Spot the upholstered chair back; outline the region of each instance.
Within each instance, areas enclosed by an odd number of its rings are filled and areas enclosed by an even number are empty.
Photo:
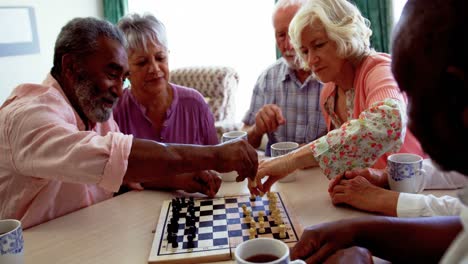
[[[221,66],[195,66],[191,67],[187,67],[174,69],[170,71],[170,82],[176,84],[196,89],[204,96],[212,111],[217,122],[220,121],[233,120],[235,112],[235,104],[234,95],[237,89],[239,78],[238,73],[233,68]]]

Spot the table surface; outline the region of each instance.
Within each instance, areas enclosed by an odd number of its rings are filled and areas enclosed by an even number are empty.
[[[42,224],[24,231],[25,249],[25,263],[127,263],[142,264],[147,262],[154,236],[153,232],[156,226],[163,200],[171,199],[178,193],[159,191],[133,191],[83,209]],[[306,170],[298,171],[296,181],[287,183],[276,183],[271,190],[279,192],[288,203],[288,209],[302,227],[335,220],[371,214],[344,207],[335,207],[331,202],[327,191],[328,181],[319,168],[314,168]],[[248,194],[248,189],[245,183],[223,182],[217,196]],[[456,190],[446,190],[436,191],[432,190],[430,193],[438,196],[447,194],[455,196]],[[225,261],[217,263],[233,263],[233,261]]]

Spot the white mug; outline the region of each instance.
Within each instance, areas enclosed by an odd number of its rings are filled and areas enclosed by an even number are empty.
[[[235,139],[240,138],[247,140],[247,132],[243,131],[231,131],[229,132],[223,133],[222,138],[222,143]],[[230,171],[232,172],[220,173],[220,175],[223,181],[230,182],[235,182],[238,175],[239,174],[235,171]]]
[[[257,239],[248,240],[243,242],[236,247],[235,252],[235,258],[237,264],[252,264],[256,263],[277,264],[305,264],[305,262],[301,260],[297,260],[291,261],[289,255],[289,249],[287,245],[282,241],[270,238],[255,238]],[[255,257],[256,259],[263,258],[263,262],[258,261],[254,261]],[[265,260],[268,260],[271,259],[271,261],[265,262]]]
[[[13,219],[7,219],[3,220],[0,220],[0,263],[19,264],[23,264],[24,262],[23,254],[24,248],[24,244],[21,225],[20,221]]]
[[[282,155],[286,154],[295,150],[299,147],[299,144],[295,142],[279,142],[274,144],[270,146],[271,152],[271,156],[274,157],[282,156]],[[291,182],[295,180],[296,178],[296,171],[291,173],[285,177],[279,180],[279,182],[285,183],[286,182]]]
[[[417,193],[421,192],[424,188],[425,184],[425,172],[422,168],[423,164],[423,159],[420,155],[405,153],[399,153],[390,155],[387,159],[387,169],[388,179],[389,185],[392,190],[400,192],[413,193]]]

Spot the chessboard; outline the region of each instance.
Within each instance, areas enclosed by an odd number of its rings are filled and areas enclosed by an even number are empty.
[[[279,193],[272,192],[262,197],[252,197],[248,195],[230,196],[219,198],[205,198],[197,199],[180,197],[165,201],[164,200],[155,233],[148,262],[153,263],[197,263],[229,260],[234,258],[234,248],[243,241],[260,237],[279,239],[286,243],[290,247],[294,246],[302,233],[302,229],[291,216],[286,207],[286,203]]]

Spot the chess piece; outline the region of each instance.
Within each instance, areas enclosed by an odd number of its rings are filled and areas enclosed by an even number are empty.
[[[259,223],[264,223],[264,219],[262,217],[260,220],[259,218]]]
[[[172,241],[172,232],[170,232],[170,224],[168,224],[167,237],[168,243],[171,243]]]
[[[170,233],[168,237],[168,242],[170,243],[177,242],[177,238],[176,234],[172,233]]]
[[[264,213],[265,215],[264,211],[259,211],[258,213],[258,217],[259,221],[263,221],[264,219]]]
[[[175,241],[172,241],[172,248],[178,248],[178,244],[177,240],[173,240]]]
[[[261,221],[259,223],[260,228],[259,229],[259,233],[263,233],[262,234],[266,232],[265,228],[264,227],[264,223],[265,222]]]
[[[251,220],[251,212],[247,209],[245,212],[245,217],[247,222],[250,222]]]
[[[189,233],[187,236],[187,238],[189,242],[193,242],[194,238],[193,234]]]
[[[254,228],[250,228],[249,231],[249,239],[255,239],[256,234],[256,230]]]
[[[275,208],[272,213],[273,216],[275,217],[280,216],[280,212],[278,208]]]
[[[245,213],[247,209],[247,208],[246,204],[243,204],[242,207],[244,215]]]
[[[250,227],[252,228],[256,228],[256,223],[254,219],[253,218],[250,222]]]
[[[276,204],[277,200],[277,197],[273,195],[273,197],[272,195],[269,199],[270,203],[275,204]]]
[[[285,225],[283,224],[282,223],[279,227],[279,237],[283,239],[286,238]]]
[[[194,236],[192,234],[188,234],[187,237],[188,241],[187,244],[187,248],[194,248],[195,246],[193,242]]]
[[[256,199],[256,197],[253,193],[250,197],[250,201],[255,201]]]
[[[269,205],[270,212],[275,210],[277,208],[276,203],[274,203],[270,202]]]
[[[196,236],[196,227],[192,225],[192,226],[189,227],[189,234],[191,234],[194,239]]]

